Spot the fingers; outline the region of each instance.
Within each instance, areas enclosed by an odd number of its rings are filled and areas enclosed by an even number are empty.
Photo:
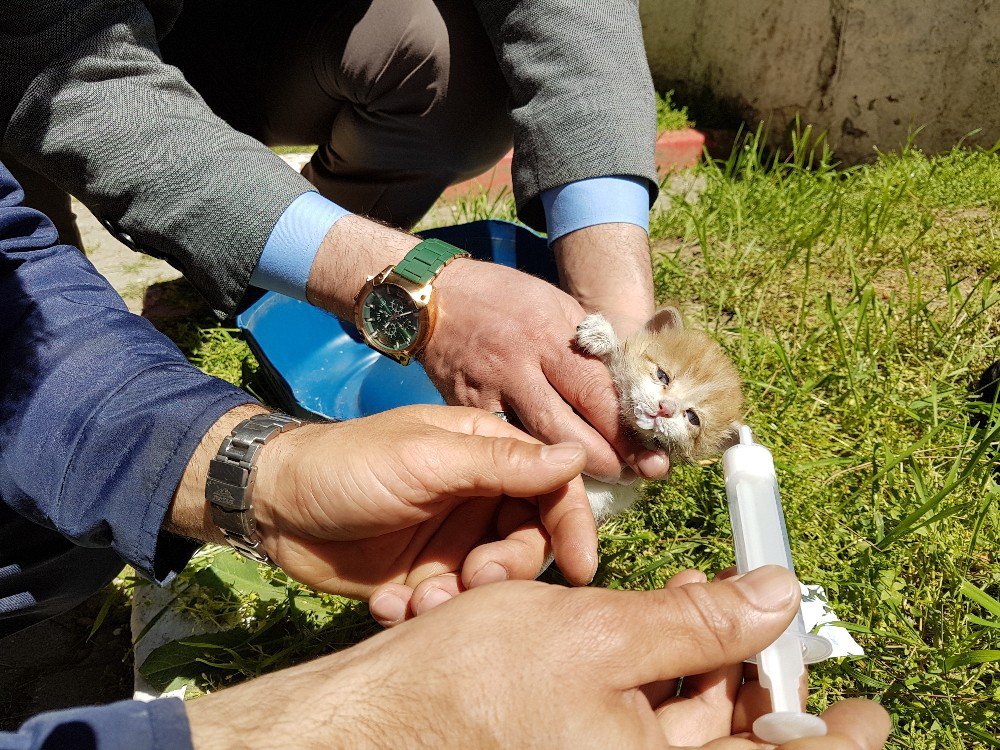
[[[549,536],[553,555],[567,581],[574,585],[585,585],[591,582],[596,573],[598,564],[598,546],[596,522],[582,480],[578,478],[567,485],[539,498],[538,505],[539,517]]]
[[[498,529],[501,539],[481,546],[469,554],[462,569],[462,582],[468,589],[503,580],[524,579],[530,580],[537,577],[543,567],[551,549],[548,536],[538,517],[537,509],[511,501],[502,507],[498,521]]]
[[[726,665],[739,663],[775,640],[792,620],[799,606],[800,596],[797,580],[785,569],[768,565],[735,579],[651,592],[636,592],[627,598],[618,592],[599,592],[601,604],[597,604],[594,627],[606,632],[607,657],[617,660],[624,689],[685,675],[705,673]],[[627,600],[629,604],[626,615],[622,605]]]
[[[425,613],[458,595],[464,589],[457,575],[453,573],[444,573],[427,578],[414,588],[403,584],[386,584],[376,589],[369,602],[369,610],[372,617],[381,625],[386,628],[394,627],[412,618]]]
[[[606,366],[597,360],[582,358],[575,352],[568,348],[552,351],[543,363],[543,371],[549,382],[568,404],[592,426],[613,451],[631,467],[648,479],[666,478],[669,467],[665,454],[644,450],[637,444],[633,435],[623,425],[619,409],[618,396]],[[588,446],[588,474],[600,478],[591,471],[592,466],[604,457],[600,454],[591,454]],[[562,440],[573,439],[567,434]],[[570,409],[573,418],[579,419]],[[522,410],[518,409],[518,414],[523,416]],[[553,427],[564,426],[557,423]],[[575,426],[568,423],[565,427]]]
[[[475,496],[492,497],[503,495],[514,497],[532,497],[555,491],[579,475],[585,466],[586,456],[583,445],[576,443],[561,443],[553,445],[532,444],[515,438],[471,436],[456,434],[431,447],[437,452],[432,457],[428,451],[428,464],[432,467],[427,471],[429,488],[440,494],[463,497]]]
[[[497,508],[497,500],[481,500],[466,502],[452,509],[431,537],[425,540],[422,548],[418,550],[403,583],[413,588],[424,580],[444,573],[452,573],[460,570],[467,555],[485,540],[494,536]],[[520,501],[515,501],[529,510],[536,513],[534,505]]]
[[[883,747],[893,726],[890,717],[882,706],[870,701],[858,699],[848,699],[833,705],[821,715],[827,726],[828,734],[824,737],[797,740],[781,745],[781,750],[877,750]]]
[[[381,625],[387,628],[402,623],[406,618],[410,600],[413,594],[412,588],[402,584],[390,583],[381,586],[375,590],[369,602],[370,615]]]
[[[519,419],[529,433],[548,443],[571,441],[582,444],[586,450],[586,473],[605,482],[616,482],[621,473],[622,463],[614,445],[602,433],[602,429],[613,435],[622,437],[619,441],[624,445],[623,428],[617,418],[617,400],[612,391],[611,401],[615,416],[614,421],[595,429],[573,410],[547,380],[536,373],[530,373],[523,377],[524,384],[516,394],[511,394],[509,399]],[[591,364],[577,357],[582,364]],[[603,368],[602,364],[596,362],[596,366]],[[610,377],[604,372],[610,385]],[[567,351],[566,356],[570,356],[572,352]]]
[[[657,718],[670,745],[685,746],[700,746],[721,738],[728,738],[732,733],[731,725],[735,700],[742,679],[743,663],[732,663],[703,674],[685,676],[680,697],[668,700],[656,710]],[[701,571],[684,571],[687,574]],[[707,580],[702,573],[701,580]]]
[[[678,680],[674,678],[644,685],[641,689],[654,709],[666,700],[675,696]],[[687,569],[679,572],[670,578],[665,585],[666,588],[677,588],[692,583],[703,583],[707,581],[707,577],[704,572],[696,569]]]
[[[596,525],[582,481],[578,476],[584,465],[585,455],[581,444],[567,443],[550,446],[532,444],[505,438],[466,437],[455,446],[465,446],[467,458],[464,465],[454,467],[458,477],[450,483],[451,493],[461,495],[470,494],[483,495],[502,494],[512,497],[537,497],[537,516],[547,532],[555,558],[567,580],[576,585],[588,584],[596,572],[598,559]],[[517,538],[512,543],[492,550],[504,552],[506,560],[522,558],[515,542],[527,542],[527,538]],[[523,548],[541,554],[544,548],[536,534],[534,545]],[[537,567],[527,576],[511,573],[512,577],[534,577],[539,572]],[[506,561],[497,560],[502,567]],[[530,555],[525,559],[534,563]]]
[[[578,475],[583,468],[585,457],[583,447],[576,443],[564,443],[550,446],[529,444],[522,441],[504,438],[465,437],[455,446],[465,446],[467,458],[463,467],[454,467],[459,476],[451,485],[453,494],[502,494],[512,497],[538,497],[537,514],[551,541],[551,548],[567,580],[576,585],[588,584],[596,572],[598,559],[596,525],[582,481]],[[504,553],[507,560],[521,557],[515,543],[493,549]],[[537,543],[526,548],[538,553],[545,549]],[[536,568],[529,576],[515,575],[511,577],[534,577],[540,568]],[[526,542],[527,538],[518,538],[513,542]],[[525,559],[534,563],[530,555]]]
[[[733,709],[742,678],[742,664],[737,663],[720,667],[707,673],[685,677],[680,697],[667,701],[657,711],[657,718],[670,745],[699,746],[716,739],[731,736]]]
[[[708,580],[706,575],[703,571],[696,569],[687,569],[679,572],[669,579],[665,588],[679,588],[686,585],[694,583],[704,583]]]
[[[756,665],[746,664],[743,671],[744,682],[739,692],[734,709],[732,725],[734,732],[750,732],[755,720],[771,711],[771,700],[769,691],[760,684]],[[808,666],[800,680],[799,691],[801,704],[804,710],[808,696]]]
[[[413,590],[413,595],[410,601],[410,613],[414,616],[421,615],[457,596],[464,589],[458,575],[454,573],[446,573],[427,579],[416,586]]]

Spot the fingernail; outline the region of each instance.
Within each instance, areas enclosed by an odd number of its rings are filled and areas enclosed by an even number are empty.
[[[639,455],[636,460],[636,469],[642,476],[648,479],[661,479],[666,477],[669,472],[670,465],[667,456],[659,452],[647,451]]]
[[[420,610],[427,610],[436,607],[445,602],[450,600],[452,596],[442,589],[436,587],[432,587],[424,594],[419,603]]]
[[[563,465],[571,463],[577,460],[583,453],[583,446],[577,443],[560,443],[555,445],[543,446],[540,452],[542,459],[547,462],[556,465]]]
[[[373,618],[380,622],[384,623],[393,624],[400,621],[405,617],[406,607],[406,603],[399,597],[392,594],[384,594],[370,601],[369,608]]]
[[[770,565],[749,572],[729,581],[742,591],[749,601],[762,611],[779,612],[790,607],[793,600],[798,601],[801,597],[799,586],[793,575],[785,569],[774,565]]]
[[[472,577],[470,581],[470,587],[474,587],[478,586],[508,580],[508,572],[503,566],[498,563],[490,561],[483,565]]]

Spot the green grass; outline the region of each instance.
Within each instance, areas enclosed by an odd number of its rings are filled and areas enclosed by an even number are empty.
[[[710,330],[733,356],[745,379],[751,425],[775,454],[796,564],[803,580],[824,585],[838,613],[867,651],[865,658],[827,662],[814,669],[811,679],[813,708],[850,695],[881,700],[896,721],[892,748],[996,748],[1000,713],[1000,514],[994,477],[1000,415],[981,430],[972,426],[968,387],[985,365],[1000,356],[1000,212],[1000,157],[991,152],[961,149],[931,158],[913,150],[882,156],[872,165],[841,171],[805,133],[790,156],[769,156],[753,136],[726,162],[703,165],[670,190],[652,224],[658,296],[680,302],[690,324]],[[719,569],[733,562],[720,465],[675,468],[670,482],[649,486],[647,501],[602,532],[603,561],[596,584],[617,588],[655,588],[681,568]],[[324,619],[296,612],[293,600],[304,592],[293,586],[291,596],[237,598],[239,632],[189,671],[201,686],[221,685],[352,642],[370,632],[361,607],[328,597],[333,613]],[[255,365],[246,347],[227,330],[188,327],[178,337],[196,362],[213,373],[242,384]],[[510,198],[466,203],[464,218],[511,215]],[[203,602],[207,597],[192,573],[184,574]]]
[[[307,153],[312,153],[316,151],[317,147],[315,144],[304,145],[290,145],[272,146],[270,150],[279,155]]]
[[[668,91],[663,94],[656,94],[658,132],[684,129],[691,126],[687,107],[680,105],[673,101],[673,91]]]

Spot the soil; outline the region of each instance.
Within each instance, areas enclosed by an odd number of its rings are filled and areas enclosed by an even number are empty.
[[[0,730],[14,730],[33,715],[46,711],[91,704],[106,703],[131,697],[133,688],[129,620],[130,604],[120,592],[109,588],[70,611],[0,641]],[[88,637],[108,596],[112,603],[104,620],[92,636]]]

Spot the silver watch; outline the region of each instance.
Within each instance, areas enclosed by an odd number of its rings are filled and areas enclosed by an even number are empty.
[[[224,440],[215,458],[211,461],[206,482],[206,498],[209,504],[212,520],[219,527],[228,543],[239,553],[258,562],[271,563],[261,546],[253,513],[253,492],[256,476],[256,460],[263,446],[279,434],[301,426],[302,421],[278,412],[256,415],[238,424]]]

